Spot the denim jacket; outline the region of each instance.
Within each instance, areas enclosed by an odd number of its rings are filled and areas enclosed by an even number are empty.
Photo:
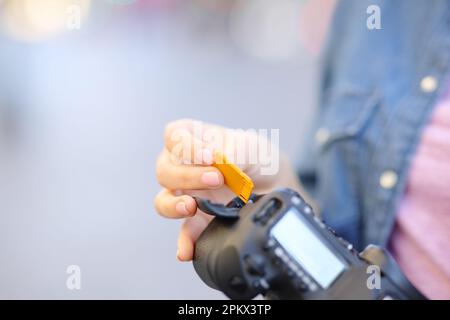
[[[384,1],[344,0],[338,3],[334,16],[324,57],[320,107],[315,128],[315,145],[310,149],[303,173],[313,173],[315,184],[313,192],[324,220],[342,236],[355,244],[360,249],[370,243],[387,246],[395,221],[396,207],[404,192],[408,176],[408,170],[423,129],[442,91],[447,90],[450,66],[450,0],[388,0]],[[367,7],[374,4],[381,9],[381,29],[369,30],[366,23],[368,16]]]

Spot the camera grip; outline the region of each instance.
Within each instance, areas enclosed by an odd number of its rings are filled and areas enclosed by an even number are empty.
[[[197,240],[195,244],[194,258],[193,261],[194,268],[202,280],[209,286],[215,289],[219,290],[216,284],[215,271],[218,256],[229,232],[228,228],[229,221],[215,217],[209,224]]]

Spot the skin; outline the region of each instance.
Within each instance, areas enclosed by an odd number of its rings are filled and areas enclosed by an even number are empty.
[[[211,165],[213,150],[208,149],[205,141],[194,140],[193,130],[194,120],[188,119],[183,119],[169,123],[165,130],[165,145],[157,160],[156,171],[157,179],[162,188],[154,200],[155,209],[163,217],[174,219],[184,219],[178,238],[177,259],[181,261],[189,261],[193,259],[195,241],[213,218],[198,209],[195,201],[192,196],[200,196],[218,203],[226,203],[235,196],[224,184],[224,179],[220,171]],[[241,169],[252,178],[255,185],[254,193],[265,193],[279,187],[286,187],[291,188],[305,195],[295,171],[285,155],[281,154],[279,172],[275,175],[260,175],[259,165],[240,165]],[[181,129],[189,134],[197,146],[203,146],[194,154],[176,156],[173,152],[177,142],[172,140],[174,132]],[[236,136],[229,137],[229,132],[222,127],[211,124],[202,123],[203,128],[214,130],[225,139],[225,150],[221,152],[229,151],[228,141]],[[240,138],[251,139],[251,135],[246,132],[239,132]],[[183,164],[196,158],[198,164]]]

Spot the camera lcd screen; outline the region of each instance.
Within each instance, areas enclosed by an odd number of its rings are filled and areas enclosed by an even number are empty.
[[[287,252],[310,276],[314,278],[317,283],[324,289],[328,288],[331,284],[345,269],[345,264],[339,260],[335,254],[321,241],[306,221],[304,221],[297,209],[291,208],[277,223],[271,230],[271,234]]]

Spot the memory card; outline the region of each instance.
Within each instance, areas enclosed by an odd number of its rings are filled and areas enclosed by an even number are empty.
[[[245,203],[247,203],[253,190],[254,186],[253,182],[250,177],[243,172],[238,166],[228,160],[224,154],[220,152],[215,152],[214,157],[214,161],[213,166],[217,168],[224,175],[225,183],[229,188],[233,192]]]

